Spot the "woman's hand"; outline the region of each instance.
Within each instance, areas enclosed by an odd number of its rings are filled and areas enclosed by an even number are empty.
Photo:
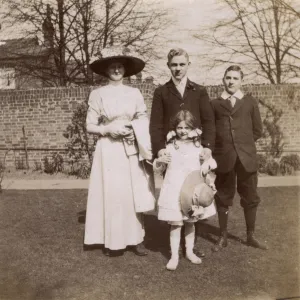
[[[131,129],[129,128],[129,130],[127,134],[123,136],[125,137],[124,138],[128,141],[133,142],[135,139],[135,135],[133,129]],[[129,127],[127,127],[125,127],[127,128]]]
[[[124,122],[120,122],[116,121],[117,122],[113,122],[107,125],[105,125],[105,128],[106,134],[110,135],[114,139],[122,137],[129,135],[130,137],[132,129],[128,128]]]

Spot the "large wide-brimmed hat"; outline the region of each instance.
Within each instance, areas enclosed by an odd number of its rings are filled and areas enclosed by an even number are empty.
[[[201,175],[201,171],[196,170],[191,172],[186,178],[181,188],[180,195],[180,202],[182,211],[184,215],[190,217],[191,208],[195,205],[198,206],[207,207],[212,204],[214,197],[214,192],[211,187],[206,184],[204,179]]]
[[[119,61],[124,65],[125,71],[124,77],[128,77],[137,74],[142,71],[145,66],[145,62],[139,58],[135,55],[131,55],[131,49],[120,46],[109,46],[111,47],[104,48],[101,52],[101,58],[97,59],[90,64],[92,71],[100,75],[107,77],[107,69],[113,61]]]

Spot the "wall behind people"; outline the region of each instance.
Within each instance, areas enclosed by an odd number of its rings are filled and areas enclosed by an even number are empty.
[[[0,161],[2,161],[7,148],[13,149],[7,156],[7,166],[14,166],[17,157],[24,157],[24,142],[22,128],[24,125],[26,136],[26,143],[28,150],[29,162],[31,166],[37,161],[41,161],[42,158],[54,152],[64,153],[65,145],[67,141],[63,134],[66,128],[70,123],[73,112],[79,104],[86,100],[90,92],[94,87],[70,87],[66,88],[50,88],[27,90],[0,90]],[[284,153],[296,153],[300,154],[300,119],[298,118],[300,101],[300,84],[295,84],[291,85],[248,85],[244,86],[244,90],[251,93],[255,97],[283,112],[278,122],[283,132]],[[144,96],[149,114],[151,110],[152,95],[156,87],[150,80],[145,82],[131,83],[131,85],[139,88]],[[222,92],[222,86],[210,86],[206,88],[211,98],[217,97]],[[260,105],[262,116],[264,118],[268,110],[265,106]],[[261,151],[263,145],[262,141],[258,147]]]

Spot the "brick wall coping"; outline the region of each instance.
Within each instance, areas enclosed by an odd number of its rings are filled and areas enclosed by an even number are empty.
[[[91,86],[81,86],[59,87],[48,87],[36,89],[0,89],[0,95],[15,94],[22,92],[22,94],[40,93],[47,92],[52,91],[50,92],[59,91],[67,91],[78,90],[87,91],[96,87],[100,85],[93,85]],[[246,89],[252,87],[261,87],[261,86],[270,88],[271,89],[279,89],[289,87],[299,87],[300,89],[300,83],[284,83],[280,84],[244,84],[242,87]],[[126,83],[126,85],[139,86],[160,86],[153,83],[145,82],[134,82],[132,83]],[[224,86],[220,84],[221,85],[206,85],[205,87],[209,89],[212,88],[221,88]]]

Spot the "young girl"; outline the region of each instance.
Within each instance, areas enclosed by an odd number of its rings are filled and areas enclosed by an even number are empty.
[[[181,226],[185,225],[186,258],[195,264],[201,264],[201,259],[193,253],[195,234],[195,229],[194,222],[200,219],[204,219],[216,213],[213,203],[204,209],[204,213],[197,217],[193,217],[189,218],[183,215],[180,203],[180,194],[182,185],[187,176],[192,172],[197,170],[201,171],[201,165],[200,160],[203,156],[203,148],[200,143],[201,130],[196,128],[195,123],[195,119],[189,111],[183,110],[176,115],[171,122],[172,131],[168,133],[167,138],[166,155],[162,155],[154,161],[154,170],[161,173],[166,171],[158,202],[158,220],[166,221],[171,225],[170,232],[171,258],[166,267],[169,270],[176,270],[179,260],[179,251]]]

